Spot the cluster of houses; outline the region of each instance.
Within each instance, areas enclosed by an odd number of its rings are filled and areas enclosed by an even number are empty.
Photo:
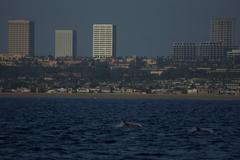
[[[172,63],[172,61],[166,58],[138,57],[134,56],[126,57],[121,57],[113,59],[109,59],[102,62],[89,58],[79,58],[74,60],[70,58],[60,59],[55,59],[50,57],[46,58],[41,57],[37,58],[26,58],[22,59],[17,57],[0,57],[0,69],[8,72],[16,71],[16,68],[20,68],[20,72],[22,66],[26,66],[29,68],[36,66],[42,67],[43,71],[42,75],[38,75],[34,78],[29,75],[23,75],[19,74],[19,76],[10,74],[10,78],[6,78],[5,73],[0,73],[0,92],[23,93],[44,93],[49,94],[64,93],[68,94],[101,93],[126,94],[165,94],[169,95],[184,94],[202,94],[206,95],[210,94],[219,95],[240,95],[240,66],[226,66],[222,65],[209,67],[207,66],[188,66],[188,69],[195,73],[200,73],[209,77],[205,77],[200,75],[196,78],[187,78],[183,75],[179,78],[162,78],[162,74],[171,71],[178,72],[179,66]],[[88,74],[86,71],[82,72],[83,67],[87,68],[95,65],[97,63],[102,64],[100,63],[106,64],[110,71],[121,69],[123,72],[123,79],[98,81],[96,85],[93,86],[90,84],[97,80],[89,80]],[[135,73],[141,73],[139,79],[138,75],[132,75],[136,77],[131,77],[129,70]],[[224,77],[224,75],[229,75],[235,78],[228,77]],[[126,81],[125,77],[131,80]],[[96,67],[92,69],[96,72]],[[154,75],[152,79],[148,77]],[[74,68],[71,70],[67,70],[70,68]],[[23,86],[16,84],[24,84]],[[13,69],[8,69],[12,67]]]
[[[13,89],[4,92],[20,93],[37,93],[56,94],[60,93],[61,94],[84,94],[95,93],[95,94],[99,93],[126,94],[148,94],[171,95],[179,95],[183,94],[194,95],[233,95],[240,96],[240,80],[234,80],[230,82],[224,82],[226,83],[220,81],[216,82],[212,81],[207,81],[199,79],[197,80],[178,80],[174,81],[170,80],[152,82],[149,86],[144,86],[144,84],[138,84],[138,86],[118,86],[120,84],[112,83],[101,85],[95,87],[91,87],[87,84],[80,87],[74,88],[57,88],[51,87],[47,88],[43,91],[41,91],[37,88],[27,88],[25,87]],[[0,93],[4,91],[1,88]]]

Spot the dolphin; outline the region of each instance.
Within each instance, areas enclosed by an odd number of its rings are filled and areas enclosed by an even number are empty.
[[[132,122],[122,121],[119,126],[123,128],[140,128],[143,126],[141,124]]]
[[[214,133],[213,129],[209,128],[202,128],[198,127],[194,127],[188,132],[193,133],[204,133],[213,134]]]

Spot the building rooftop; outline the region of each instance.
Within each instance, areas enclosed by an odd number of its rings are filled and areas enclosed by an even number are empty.
[[[93,26],[113,26],[113,24],[93,24]]]
[[[58,29],[54,31],[57,32],[65,32],[63,33],[69,32],[73,32],[73,30],[63,29]]]
[[[8,23],[30,23],[30,21],[28,20],[9,20]]]

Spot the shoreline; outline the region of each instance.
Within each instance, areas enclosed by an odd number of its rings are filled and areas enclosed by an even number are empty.
[[[123,99],[130,100],[144,99],[149,100],[240,100],[240,96],[239,95],[235,96],[221,95],[189,95],[185,94],[177,95],[154,94],[131,94],[111,93],[71,93],[73,94],[63,93],[50,94],[44,93],[0,93],[0,98],[63,98],[84,99],[114,99],[119,100]]]

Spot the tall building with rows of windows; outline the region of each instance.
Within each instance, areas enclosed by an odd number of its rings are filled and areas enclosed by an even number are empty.
[[[55,33],[55,58],[72,57],[73,59],[76,55],[76,32],[72,30],[56,30]]]
[[[211,25],[211,29],[210,38],[211,42],[222,42],[224,47],[227,49],[232,49],[232,48],[235,44],[235,22],[236,24],[235,19],[231,18],[215,18],[214,20],[213,18]]]
[[[8,23],[8,53],[10,54],[26,56],[33,56],[34,54],[34,26],[33,22],[26,20],[9,20]]]
[[[210,61],[217,62],[225,60],[227,56],[227,51],[230,51],[235,48],[235,28],[236,22],[235,24],[235,19],[231,18],[216,18],[212,20],[211,25],[210,40],[209,42],[195,43],[175,43],[173,47],[173,57],[175,61],[182,62],[203,61]]]
[[[224,59],[225,57],[225,49],[222,42],[211,42],[193,43],[187,43],[181,42],[183,43],[175,43],[173,47],[174,56],[173,57],[175,61],[181,62],[185,62],[204,61],[214,61],[218,62]]]
[[[175,61],[182,62],[191,62],[196,61],[197,55],[197,47],[196,43],[187,43],[184,42],[180,43],[174,43],[173,48],[173,57]]]
[[[115,57],[115,28],[113,24],[94,24],[93,27],[93,57],[96,59],[105,59]]]
[[[203,61],[222,61],[225,57],[225,50],[222,42],[203,42],[198,44],[198,60]]]

